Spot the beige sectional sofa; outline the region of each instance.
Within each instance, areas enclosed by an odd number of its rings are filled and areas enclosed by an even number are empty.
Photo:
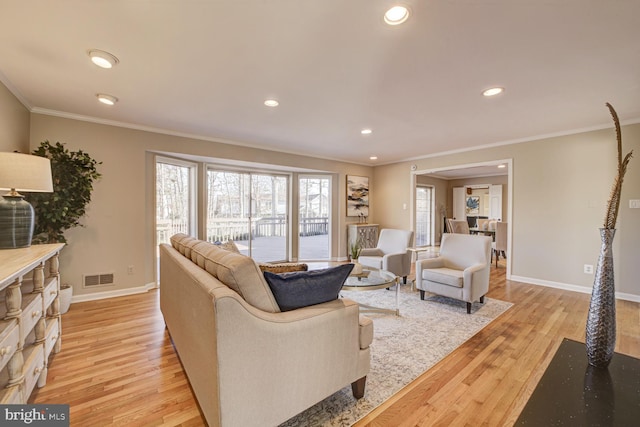
[[[206,420],[210,426],[276,426],[351,383],[355,397],[362,397],[367,373],[370,368],[370,346],[373,336],[373,325],[370,319],[360,316],[358,306],[354,301],[342,298],[282,313],[259,267],[251,258],[219,248],[209,243],[180,234],[172,237],[172,244],[160,246],[160,304],[167,328]]]

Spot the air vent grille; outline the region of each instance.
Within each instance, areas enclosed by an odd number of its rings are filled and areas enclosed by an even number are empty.
[[[100,273],[98,274],[91,274],[83,276],[83,283],[84,287],[90,287],[101,286],[114,285],[114,273]]]

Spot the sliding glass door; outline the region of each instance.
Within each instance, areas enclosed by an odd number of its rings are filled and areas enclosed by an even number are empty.
[[[299,194],[299,254],[298,259],[307,261],[328,260],[330,256],[329,241],[330,229],[329,218],[331,210],[330,177],[324,176],[301,175],[298,180]]]
[[[250,256],[258,261],[282,261],[288,259],[288,238],[289,228],[288,215],[289,183],[287,175],[266,174],[223,170],[209,168],[207,172],[207,186],[206,239],[211,242],[233,240],[243,254]]]

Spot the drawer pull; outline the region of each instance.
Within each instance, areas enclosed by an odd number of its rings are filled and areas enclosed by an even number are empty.
[[[50,290],[50,295],[56,295],[57,293],[57,291],[56,290],[52,290],[51,292]]]
[[[52,342],[53,341],[57,340],[58,336],[58,334],[57,334],[51,337]]]
[[[34,369],[34,375],[38,375],[42,372],[43,368],[42,367],[38,367]]]
[[[42,311],[36,310],[32,312],[32,317],[35,317],[33,318],[40,316],[41,312]]]
[[[11,345],[9,345],[9,346],[1,348],[0,349],[0,356],[3,356],[10,353],[12,349]]]

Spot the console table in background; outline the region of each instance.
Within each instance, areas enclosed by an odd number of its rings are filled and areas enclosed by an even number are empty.
[[[379,224],[348,224],[347,245],[347,254],[350,254],[350,249],[351,245],[358,241],[360,242],[361,248],[375,248],[377,244],[379,231]]]
[[[32,245],[28,248],[0,250],[0,404],[21,404],[26,403],[36,384],[42,388],[46,383],[48,358],[52,351],[58,353],[61,347],[61,318],[59,310],[59,253],[65,244]]]

